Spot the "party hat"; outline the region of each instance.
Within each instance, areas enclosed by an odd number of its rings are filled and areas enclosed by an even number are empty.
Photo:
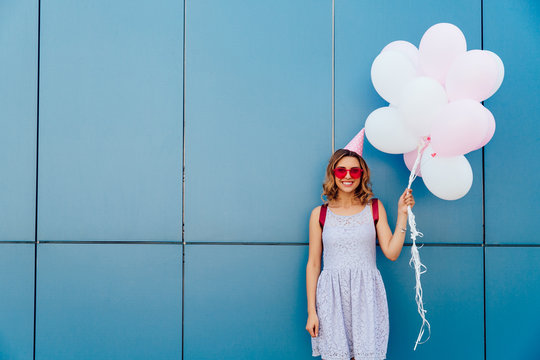
[[[364,138],[365,128],[363,128],[344,148],[355,152],[361,156],[362,156],[363,146],[364,142]]]

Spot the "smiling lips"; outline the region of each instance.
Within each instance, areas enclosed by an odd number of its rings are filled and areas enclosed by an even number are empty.
[[[353,181],[341,181],[341,183],[345,186],[351,186],[353,185]]]

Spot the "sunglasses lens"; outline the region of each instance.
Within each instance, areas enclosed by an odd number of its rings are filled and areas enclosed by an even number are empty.
[[[352,178],[356,178],[355,179],[360,177],[362,170],[359,168],[353,168],[350,170],[350,174]]]
[[[334,171],[335,176],[340,179],[344,178],[346,176],[347,170],[344,168],[336,168]]]

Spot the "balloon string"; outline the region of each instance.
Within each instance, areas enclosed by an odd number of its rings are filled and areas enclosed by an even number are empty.
[[[411,249],[411,258],[408,265],[414,265],[416,283],[415,288],[416,291],[415,298],[417,305],[417,309],[422,319],[422,324],[414,348],[415,351],[418,344],[422,344],[428,341],[431,335],[431,330],[430,325],[426,318],[425,313],[428,311],[424,309],[423,300],[423,293],[420,279],[421,275],[427,271],[427,267],[421,263],[418,249],[416,245],[416,237],[423,237],[423,234],[417,230],[416,226],[415,217],[410,206],[408,206],[408,220],[411,231],[411,238],[413,243]],[[423,152],[429,143],[429,137],[425,141],[424,138],[419,146],[416,160],[410,174],[409,179],[408,189],[410,189],[413,181],[417,178],[416,169],[418,168]],[[427,324],[428,337],[425,341],[420,342],[424,334],[424,328]]]
[[[430,140],[429,136],[428,138],[424,139],[421,140],[421,142],[418,147],[417,152],[417,157],[414,164],[409,177],[408,189],[410,189],[413,181],[416,179],[417,175],[417,169],[420,165],[422,154],[429,144]]]

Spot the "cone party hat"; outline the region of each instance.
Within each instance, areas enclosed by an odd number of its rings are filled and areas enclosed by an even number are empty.
[[[361,156],[362,156],[363,147],[364,141],[365,128],[363,128],[344,148],[355,152]]]

